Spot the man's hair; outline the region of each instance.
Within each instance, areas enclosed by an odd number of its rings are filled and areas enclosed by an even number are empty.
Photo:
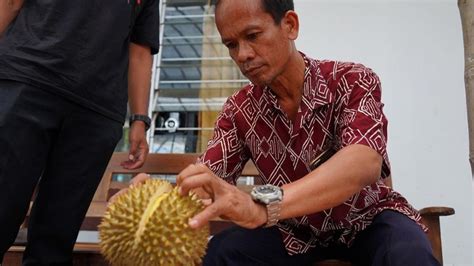
[[[294,10],[294,4],[293,0],[258,0],[260,1],[265,12],[271,15],[275,23],[275,24],[279,24],[285,15],[287,11],[292,10]],[[221,1],[220,0],[216,0],[216,7],[218,6]]]

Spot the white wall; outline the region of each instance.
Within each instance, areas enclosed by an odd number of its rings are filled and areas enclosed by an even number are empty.
[[[473,265],[472,198],[472,183],[468,160],[468,143],[466,109],[463,74],[464,67],[461,25],[456,0],[409,1],[405,0],[365,0],[295,0],[296,11],[300,15],[301,29],[297,47],[311,56],[317,58],[360,62],[374,69],[381,79],[385,112],[389,120],[389,151],[395,188],[400,192],[417,208],[438,205],[454,207],[456,215],[442,218],[442,236],[445,265]]]

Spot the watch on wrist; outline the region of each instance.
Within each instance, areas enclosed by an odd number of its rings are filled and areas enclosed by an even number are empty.
[[[130,125],[135,121],[140,121],[144,122],[145,126],[145,130],[148,130],[150,128],[151,122],[151,118],[146,115],[136,114],[132,114],[129,119],[129,123]]]
[[[272,185],[267,184],[267,185],[256,186],[252,189],[251,194],[252,199],[256,202],[262,204],[266,206],[267,214],[267,222],[263,227],[269,227],[274,225],[278,223],[280,215],[281,207],[281,202],[283,198],[283,191],[280,187]]]

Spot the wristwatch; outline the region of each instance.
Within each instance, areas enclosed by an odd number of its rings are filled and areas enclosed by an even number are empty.
[[[141,121],[145,123],[145,130],[148,130],[150,128],[151,122],[151,118],[146,115],[136,114],[132,114],[129,119],[129,123],[130,125],[135,121]]]
[[[279,220],[281,208],[281,202],[283,198],[283,191],[280,187],[272,185],[267,184],[267,185],[256,186],[252,189],[251,194],[252,199],[256,202],[262,204],[266,206],[267,214],[267,222],[263,227],[270,227],[276,224]]]

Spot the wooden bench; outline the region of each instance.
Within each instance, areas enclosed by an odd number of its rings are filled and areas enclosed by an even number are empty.
[[[114,153],[105,171],[83,222],[81,226],[81,230],[96,231],[99,224],[107,208],[108,199],[119,190],[128,186],[128,182],[119,182],[113,180],[113,176],[119,174],[129,174],[133,175],[143,172],[150,174],[163,175],[175,175],[187,166],[194,163],[197,159],[199,155],[190,153],[186,154],[150,154],[144,166],[136,170],[131,170],[123,169],[120,163],[128,158],[128,153]],[[100,253],[100,249],[98,243],[76,243],[74,249],[73,264],[78,266],[89,265],[98,266],[109,265],[104,259]],[[14,244],[4,256],[4,265],[13,266],[20,266],[26,242],[26,229],[28,221],[28,215],[23,225]],[[230,222],[219,219],[215,219],[210,224],[212,235],[232,225]],[[242,172],[242,176],[249,176],[258,177],[258,171],[252,163],[248,163]],[[241,189],[249,192],[252,186],[240,185]]]
[[[150,154],[144,166],[137,170],[128,170],[121,167],[120,163],[127,159],[128,153],[114,153],[108,165],[101,181],[98,187],[81,228],[81,230],[97,230],[97,227],[106,209],[108,199],[115,193],[129,184],[127,183],[114,181],[113,176],[117,174],[130,174],[134,175],[138,173],[143,172],[154,175],[175,175],[187,166],[195,162],[199,154]],[[431,242],[435,257],[442,263],[441,233],[440,228],[439,217],[454,214],[453,208],[439,207],[431,207],[420,210],[424,223],[428,226],[429,230],[428,237]],[[108,265],[100,256],[98,244],[94,243],[77,243],[74,250],[74,265]],[[232,224],[230,222],[219,219],[214,219],[210,225],[212,234],[217,233]],[[258,172],[252,162],[248,162],[243,171],[241,176],[250,176],[255,178],[257,184],[260,181]],[[5,257],[5,265],[22,265],[20,264],[7,264],[8,259],[14,256],[18,257],[22,250],[22,245],[18,245],[11,248]],[[352,264],[347,262],[333,260],[315,263],[318,266],[343,265],[347,266]],[[239,189],[249,192],[252,186],[244,185],[239,185]],[[82,264],[87,260],[85,254],[89,254],[90,264]],[[391,185],[391,180],[389,179],[387,184]]]
[[[194,153],[180,154],[150,154],[144,166],[137,170],[131,170],[123,169],[120,163],[127,159],[128,153],[114,153],[114,154],[107,167],[101,182],[98,187],[93,200],[81,228],[83,230],[96,230],[105,211],[108,199],[114,194],[120,190],[128,186],[128,182],[119,182],[113,180],[113,176],[119,174],[130,174],[134,175],[143,172],[152,175],[176,175],[183,169],[196,161],[199,155]],[[211,234],[215,234],[227,226],[229,222],[218,219],[211,221]],[[258,172],[253,163],[248,163],[244,168],[241,176],[258,177]],[[250,192],[252,186],[244,185],[239,185],[239,189]]]

